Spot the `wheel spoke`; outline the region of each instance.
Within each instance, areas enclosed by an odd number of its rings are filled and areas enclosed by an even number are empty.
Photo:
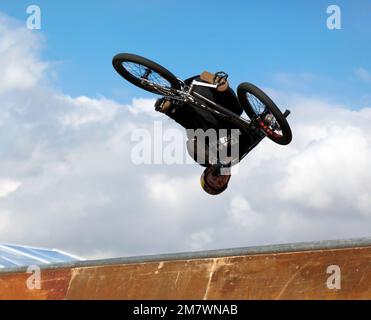
[[[278,122],[272,113],[271,113],[263,102],[251,93],[247,93],[247,99],[254,112],[257,116],[261,118],[261,124],[262,130],[266,132],[270,135],[272,135],[279,138],[283,136],[283,133],[281,128]]]
[[[247,98],[254,111],[256,115],[261,115],[266,109],[266,108],[265,104],[261,102],[258,98],[253,95],[249,93],[247,93]]]
[[[146,84],[150,86],[157,87],[161,87],[166,89],[170,89],[172,87],[169,81],[167,80],[161,75],[155,71],[147,67],[140,64],[129,61],[124,61],[122,64],[125,70],[131,74],[133,76],[139,79],[140,80],[145,80]]]

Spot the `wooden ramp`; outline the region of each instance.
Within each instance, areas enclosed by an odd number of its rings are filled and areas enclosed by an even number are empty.
[[[232,249],[126,258],[78,262],[73,264],[61,264],[43,266],[40,271],[33,274],[27,273],[27,268],[0,270],[0,299],[371,299],[371,239],[356,239],[352,240],[330,241]]]

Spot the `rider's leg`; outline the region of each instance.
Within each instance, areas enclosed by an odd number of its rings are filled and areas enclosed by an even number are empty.
[[[220,91],[213,89],[205,87],[198,87],[194,90],[200,94],[209,99],[230,110],[238,115],[242,114],[243,110],[240,104],[237,96],[233,89],[228,86],[226,90]],[[198,76],[186,80],[186,83],[195,79],[195,80],[199,81],[203,81],[200,76]]]
[[[240,115],[243,113],[243,109],[239,102],[239,101],[236,94],[231,87],[226,90],[227,91],[221,92],[216,91],[214,94],[214,98],[217,103],[223,106],[238,115]]]

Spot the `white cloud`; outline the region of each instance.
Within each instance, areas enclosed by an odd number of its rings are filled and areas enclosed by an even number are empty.
[[[158,117],[162,116],[158,113],[153,112],[154,110],[154,106],[156,99],[134,98],[132,102],[132,105],[128,106],[128,108],[134,115],[143,114],[143,113],[151,115],[153,117]]]
[[[160,202],[164,204],[170,204],[175,206],[180,205],[181,195],[174,192],[174,185],[177,184],[182,183],[182,181],[174,178],[172,179],[168,177],[160,175],[151,176],[147,176],[145,184],[147,187],[150,197],[156,201]]]
[[[365,69],[363,68],[356,68],[355,70],[354,68],[354,73],[357,77],[359,79],[366,82],[371,82],[371,73]]]
[[[21,183],[18,181],[11,180],[7,179],[0,179],[0,198],[6,197],[7,196],[11,193],[15,191],[20,187]]]
[[[0,211],[0,232],[4,232],[5,231],[9,228],[10,224],[10,220],[11,220],[9,212],[5,211]]]
[[[327,131],[325,136],[318,140],[313,139],[307,144],[306,148],[298,152],[288,160],[285,179],[280,184],[277,191],[283,199],[295,201],[303,205],[314,208],[330,209],[330,207],[335,207],[341,202],[346,200],[351,203],[355,194],[361,197],[364,192],[369,192],[368,185],[371,180],[371,171],[368,170],[371,157],[371,149],[364,132],[359,128],[352,126],[341,126],[329,123],[324,129]],[[310,138],[311,131],[306,130]],[[316,128],[312,128],[312,132],[315,132]]]
[[[84,96],[73,98],[66,96],[60,96],[58,97],[61,101],[61,104],[65,105],[70,108],[69,112],[62,115],[60,119],[63,125],[70,126],[76,129],[83,125],[95,123],[106,123],[111,122],[116,114],[117,109],[122,106],[118,104],[103,97],[100,99],[94,99]]]
[[[154,120],[164,119],[164,128],[176,127],[175,123],[152,111],[154,99],[134,99],[130,106],[122,105],[107,98],[75,97],[63,95],[47,86],[44,69],[48,64],[39,58],[42,39],[31,35],[15,22],[1,16],[0,67],[11,68],[22,75],[19,82],[6,75],[0,76],[0,195],[0,217],[1,241],[60,248],[85,257],[99,257],[218,248],[280,242],[368,236],[371,228],[370,192],[371,134],[369,127],[371,116],[371,108],[352,111],[347,107],[332,102],[269,90],[276,101],[292,110],[289,120],[293,127],[294,139],[291,145],[284,148],[266,139],[241,163],[238,175],[232,177],[227,191],[218,197],[209,196],[200,188],[199,177],[203,169],[197,165],[135,165],[131,162],[130,151],[132,147],[130,136],[135,127],[151,128]],[[28,69],[16,58],[27,54]]]
[[[211,244],[213,240],[213,236],[212,235],[213,231],[211,230],[206,229],[198,232],[192,233],[190,236],[190,248],[193,250],[201,250]]]
[[[12,90],[19,89],[30,88],[40,81],[43,76],[48,64],[40,60],[38,56],[40,46],[42,44],[40,36],[37,36],[27,29],[22,27],[18,22],[5,16],[0,13],[0,93],[4,93]]]
[[[227,213],[231,224],[236,227],[245,229],[245,231],[249,232],[257,230],[262,227],[262,223],[264,222],[264,216],[260,213],[255,212],[251,207],[250,203],[246,199],[246,198],[240,195],[232,197],[230,204],[230,208]]]

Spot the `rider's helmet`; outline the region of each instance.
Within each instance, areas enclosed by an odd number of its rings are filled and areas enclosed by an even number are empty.
[[[213,195],[217,195],[221,193],[227,189],[229,180],[231,176],[229,174],[225,175],[220,174],[220,170],[214,166],[208,166],[204,171],[201,176],[201,185],[204,190],[209,194]]]

